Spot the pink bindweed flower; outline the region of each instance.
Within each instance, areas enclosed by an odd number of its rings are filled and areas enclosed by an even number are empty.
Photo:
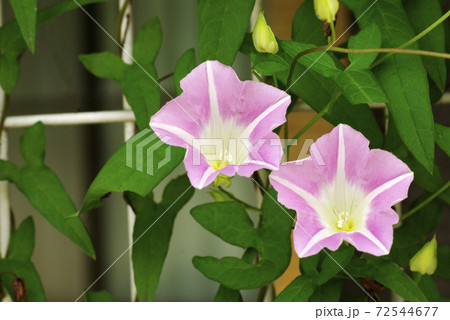
[[[315,147],[311,149],[312,155],[301,162],[295,161],[281,165],[279,170],[272,172],[269,178],[273,186],[278,192],[278,200],[287,207],[297,211],[297,220],[293,235],[294,246],[299,258],[314,255],[325,247],[336,251],[344,240],[355,246],[357,250],[366,252],[377,256],[389,253],[393,240],[393,224],[397,223],[399,218],[391,206],[407,197],[408,189],[413,179],[413,174],[406,164],[387,151],[376,149],[370,150],[368,140],[359,132],[346,125],[341,124],[315,142]],[[319,165],[317,152],[319,152],[323,165]]]
[[[184,162],[191,184],[200,189],[212,183],[219,174],[231,177],[236,174],[247,177],[260,168],[278,169],[282,155],[282,149],[279,137],[271,131],[285,122],[286,110],[290,103],[290,96],[275,87],[254,81],[240,81],[232,68],[224,65],[217,61],[206,61],[197,67],[180,82],[183,93],[178,97],[168,102],[151,118],[150,127],[165,143],[187,149]]]

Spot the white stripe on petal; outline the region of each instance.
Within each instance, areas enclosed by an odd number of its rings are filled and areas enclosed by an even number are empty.
[[[152,128],[156,128],[164,130],[171,133],[181,139],[189,145],[192,145],[193,143],[194,138],[191,134],[180,128],[179,127],[166,124],[161,124],[152,122],[151,125]]]
[[[198,188],[201,189],[205,186],[206,181],[210,176],[216,172],[216,170],[210,166],[204,173],[200,181],[199,186]]]
[[[338,145],[337,166],[336,181],[338,186],[343,186],[345,183],[345,144],[344,139],[343,126],[339,124],[338,139]]]
[[[385,191],[389,189],[406,178],[411,177],[414,173],[410,172],[399,176],[384,183],[373,190],[367,195],[366,196],[361,203],[360,206],[368,207],[371,202],[379,195]]]
[[[263,166],[268,169],[273,170],[278,170],[278,167],[263,161],[254,160],[250,160],[252,161],[249,161],[242,164],[255,164]]]
[[[287,188],[291,190],[298,195],[312,208],[319,214],[325,212],[323,207],[319,200],[313,195],[307,191],[288,181],[277,176],[273,175],[271,175],[271,179],[281,184]]]
[[[272,112],[275,110],[282,104],[286,101],[290,99],[290,96],[288,96],[272,105],[268,108],[250,123],[245,129],[241,135],[242,138],[248,138],[253,131],[260,122]]]
[[[389,251],[381,241],[373,235],[373,233],[366,228],[363,229],[357,232],[359,232],[360,233],[373,243],[377,247],[385,254],[388,254],[389,252]]]
[[[311,237],[308,233],[307,236],[309,236],[311,238],[310,240],[305,247],[299,254],[299,257],[303,257],[312,247],[324,239],[329,237],[334,234],[325,228],[318,232],[313,236]],[[303,232],[307,232],[305,231],[302,229]]]
[[[210,104],[210,123],[211,121],[212,123],[213,119],[218,119],[220,118],[220,114],[218,101],[216,89],[213,72],[211,66],[211,61],[207,61],[206,64],[207,71],[208,87],[209,96]]]

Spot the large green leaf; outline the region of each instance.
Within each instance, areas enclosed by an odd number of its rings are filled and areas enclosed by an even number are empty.
[[[97,77],[102,78],[113,79],[118,81],[122,79],[127,69],[128,65],[123,62],[124,61],[117,56],[109,52],[102,52],[98,53],[95,53],[83,55],[79,55],[79,59],[87,70],[93,74]]]
[[[313,293],[316,286],[315,279],[313,276],[303,275],[296,278],[276,297],[275,302],[305,302]]]
[[[160,108],[161,104],[160,89],[158,82],[158,77],[154,62],[161,46],[162,37],[159,19],[156,17],[147,21],[139,31],[133,49],[133,58],[137,61],[130,65],[125,64],[120,58],[113,54],[108,52],[97,53],[79,56],[80,60],[86,68],[97,77],[114,79],[118,81],[125,97],[135,115],[136,123],[139,129],[142,130],[149,128],[149,123],[151,116],[155,114]]]
[[[20,65],[18,59],[15,55],[8,53],[2,54],[0,50],[0,85],[6,94],[11,94],[16,86],[19,77],[20,69]]]
[[[433,200],[419,211],[405,220],[401,226],[394,231],[394,241],[390,253],[391,259],[403,267],[409,267],[409,261],[423,245],[427,239],[427,238],[436,228],[439,224],[443,213],[442,206],[438,200]],[[423,202],[430,194],[424,194],[411,204],[411,208]]]
[[[198,0],[198,51],[200,62],[208,60],[217,60],[227,65],[232,65],[249,25],[250,17],[255,1],[256,0]]]
[[[414,281],[403,271],[402,271],[398,265],[391,261],[385,260],[382,258],[361,259],[357,258],[347,265],[346,271],[354,277],[368,277],[373,279],[386,287],[387,287],[408,301],[419,302],[425,302],[428,300]]]
[[[20,170],[19,169],[15,164],[11,162],[6,160],[0,159],[0,180],[7,180],[11,182],[12,182],[16,181],[19,175]]]
[[[23,39],[19,25],[16,20],[14,20],[0,27],[0,85],[7,94],[10,94],[16,86],[20,71],[19,61],[18,60],[20,55],[23,54],[27,47],[27,43]],[[43,23],[61,14],[76,8],[92,3],[108,1],[106,0],[79,0],[76,2],[72,0],[67,0],[38,11],[36,20],[38,25]],[[23,0],[15,0],[18,2]]]
[[[27,166],[42,166],[44,162],[45,152],[45,145],[46,143],[43,123],[39,122],[34,125],[26,129],[21,137],[19,146],[21,154]]]
[[[190,200],[194,193],[186,174],[175,179],[168,184],[164,191],[163,198],[160,203],[155,203],[152,194],[142,197],[134,193],[127,192],[126,197],[136,214],[136,220],[134,225],[132,254],[134,277],[139,301],[153,301],[165,259],[168,251],[175,218],[183,206]]]
[[[135,115],[136,123],[139,129],[142,130],[149,128],[149,123],[151,116],[155,114],[160,108],[161,104],[160,89],[158,82],[158,77],[154,62],[159,51],[162,39],[161,28],[158,18],[155,17],[147,21],[140,30],[133,48],[133,56],[136,62],[131,65],[125,64],[120,58],[113,54],[108,52],[97,53],[79,56],[80,60],[87,69],[97,77],[114,79],[118,81],[125,97]]]
[[[327,52],[314,52],[303,56],[299,60],[298,58],[298,63],[303,65],[309,69],[313,70],[325,77],[332,77],[342,72],[337,68],[335,62]],[[292,41],[280,41],[279,43],[284,51],[292,58],[293,58],[298,54],[309,49],[317,47],[314,45]],[[296,80],[295,76],[292,81]]]
[[[422,275],[418,284],[419,287],[426,296],[429,302],[450,302],[450,299],[442,297],[437,289],[436,285],[433,279],[430,275],[424,274],[426,275]]]
[[[376,78],[370,70],[358,70],[354,68],[352,69],[348,69],[336,75],[335,80],[344,95],[352,104],[373,103],[380,103],[387,102],[388,100],[383,90],[380,86]]]
[[[262,251],[262,240],[259,235],[258,232],[244,207],[240,203],[234,202],[218,202],[200,205],[192,209],[191,213],[195,220],[199,223],[206,229],[219,237],[223,240],[234,245],[244,248],[252,247]]]
[[[369,49],[380,48],[382,43],[382,36],[380,30],[376,24],[371,24],[357,34],[357,35],[350,37],[348,44],[348,49]],[[348,57],[351,63],[348,69],[369,69],[372,63],[374,62],[378,55],[378,53],[349,53]]]
[[[214,302],[242,302],[243,300],[240,291],[235,289],[231,289],[221,284],[219,287],[218,291],[214,299]],[[247,263],[251,264],[255,260],[257,253],[257,251],[253,248],[248,248],[244,253],[242,257],[242,260]]]
[[[395,125],[402,140],[414,156],[428,171],[432,172],[434,165],[434,124],[429,95],[429,87],[426,70],[420,57],[412,55],[405,55],[397,54],[389,57],[379,66],[375,68],[374,72],[390,101],[387,105]],[[363,30],[373,23],[377,23],[382,35],[384,47],[398,47],[415,36],[415,34],[409,22],[404,9],[400,0],[389,0],[379,1],[375,3],[371,0],[344,0],[343,2],[352,10],[358,19],[358,23]],[[417,44],[412,44],[409,49],[418,49]],[[370,10],[366,9],[371,6]]]
[[[251,52],[251,59],[253,64],[253,68],[260,74],[264,76],[270,76],[277,72],[284,71],[288,69],[289,67],[288,63],[282,58],[278,55],[267,53]]]
[[[26,165],[21,169],[19,178],[16,182],[17,187],[27,198],[34,208],[58,230],[65,235],[86,252],[90,257],[95,258],[95,252],[88,233],[80,217],[69,217],[76,211],[76,207],[65,190],[61,182],[51,169],[45,166],[32,166]]]
[[[439,0],[430,0],[426,1],[420,0],[409,0],[404,2],[405,9],[415,33],[418,34],[427,28],[442,16],[442,9]],[[446,83],[446,64],[444,59],[435,58],[427,56],[421,57],[429,75],[443,93],[444,92]],[[423,50],[445,53],[445,40],[444,25],[440,24],[425,36],[419,39],[419,47]]]
[[[437,268],[434,274],[434,276],[438,277],[443,279],[450,280],[450,268],[447,267],[450,265],[450,246],[446,245],[438,245],[437,255],[438,259]]]
[[[88,233],[80,217],[68,217],[76,211],[76,207],[65,190],[61,182],[52,170],[43,164],[44,160],[45,143],[44,128],[43,124],[39,122],[33,126],[26,129],[20,141],[20,150],[26,163],[21,169],[12,176],[12,180],[29,201],[32,206],[58,230],[70,239],[82,249],[91,257],[95,259],[95,252]]]
[[[343,286],[344,282],[343,279],[337,279],[335,278],[330,280],[322,285],[316,287],[313,294],[310,296],[309,301],[312,302],[338,302],[340,299]]]
[[[214,299],[214,302],[242,302],[243,300],[242,296],[239,290],[231,289],[225,286],[221,285],[220,285],[217,293]]]
[[[294,41],[313,44],[318,46],[327,45],[327,37],[323,33],[323,22],[317,18],[314,8],[314,0],[305,0],[300,6],[297,10],[292,21],[292,38]]]
[[[85,293],[86,301],[87,302],[114,302],[114,299],[107,291],[103,290],[101,291],[88,291]]]
[[[162,41],[162,34],[161,25],[158,17],[153,17],[146,22],[141,28],[138,33],[133,47],[133,57],[139,64],[143,65],[147,65],[154,64],[157,55],[161,47]]]
[[[301,274],[314,277],[316,285],[322,285],[344,270],[346,266],[352,258],[355,251],[353,247],[347,244],[343,244],[337,251],[330,251],[325,249],[316,255],[301,259],[300,266]]]
[[[37,18],[37,24],[41,24],[68,11],[75,9],[80,9],[80,6],[84,6],[90,4],[109,1],[107,0],[79,0],[75,1],[71,0],[67,0],[62,2],[61,2],[38,11]]]
[[[126,69],[124,76],[120,81],[121,88],[125,96],[135,115],[136,123],[141,131],[149,127],[149,123],[151,116],[159,110],[161,105],[160,90],[158,83],[158,78],[156,70],[153,64],[141,65],[134,64]]]
[[[136,193],[141,196],[146,196],[182,161],[185,152],[184,149],[168,146],[156,137],[150,129],[145,129],[131,138],[118,149],[106,163],[90,186],[85,197],[80,213],[101,206],[101,199],[111,192],[119,192],[130,191]]]
[[[246,289],[259,288],[272,282],[283,273],[289,264],[291,255],[291,247],[290,232],[293,221],[294,213],[281,206],[276,200],[276,192],[272,189],[264,198],[262,208],[262,226],[257,229],[259,240],[255,238],[256,235],[248,221],[243,215],[246,214],[244,207],[236,205],[232,206],[233,212],[230,211],[231,203],[213,203],[193,208],[193,216],[206,228],[223,239],[241,247],[251,245],[260,252],[260,262],[254,265],[236,257],[226,257],[219,259],[212,257],[194,257],[193,265],[207,277],[220,283],[231,289]],[[205,218],[208,212],[213,216],[210,220]],[[243,233],[249,232],[248,239]],[[218,218],[220,214],[224,218]]]
[[[352,246],[344,244],[338,250],[334,251],[327,251],[327,254],[322,254],[324,257],[322,262],[318,271],[319,273],[317,277],[317,284],[321,285],[325,283],[343,270],[348,264],[353,256],[355,250]]]
[[[383,137],[372,111],[367,104],[353,105],[342,95],[335,103],[331,110],[324,116],[326,120],[335,125],[342,123],[348,124],[358,131],[362,132],[371,143],[371,148],[376,148],[381,146],[383,142]],[[307,71],[307,67],[303,66],[301,63],[297,63],[293,76],[293,84],[290,91],[300,98],[317,112],[319,112],[327,105],[331,98],[333,93],[337,90],[337,85],[333,79],[328,79],[311,69]],[[281,82],[286,83],[288,72],[277,73],[277,76]],[[289,64],[292,63],[292,57],[286,54],[279,53]]]
[[[36,28],[37,2],[37,0],[9,0],[20,28],[23,38],[26,44],[32,53],[34,53],[35,46]]]
[[[180,81],[195,68],[196,65],[195,52],[193,48],[188,50],[180,57],[175,67],[174,74],[174,82],[177,95],[179,95],[183,92],[180,86]]]
[[[440,173],[439,168],[435,165],[433,170],[433,174],[431,174],[413,157],[408,155],[408,151],[399,137],[395,126],[389,120],[388,131],[384,148],[387,150],[392,152],[403,161],[407,164],[410,169],[414,172],[414,182],[430,193],[433,193],[439,190],[445,183]],[[439,195],[440,198],[450,204],[450,190],[448,189]]]
[[[16,260],[12,259],[2,260],[0,258],[0,274],[4,272],[9,272],[13,273],[18,277],[23,279],[27,292],[27,301],[34,302],[43,302],[46,300],[44,290],[39,276],[34,266],[30,261]],[[12,287],[12,283],[14,276],[10,274],[2,274],[1,279],[2,285],[6,288],[9,293],[11,297],[14,297]]]
[[[35,231],[33,219],[29,217],[22,222],[18,228],[11,233],[8,254],[8,259],[19,260],[24,260],[22,261],[30,260],[33,252],[35,241]]]
[[[450,158],[450,127],[442,126],[444,125],[435,124],[436,142],[436,143],[442,151],[443,150]]]
[[[27,217],[18,228],[11,233],[8,251],[8,255],[6,260],[0,259],[0,272],[1,284],[8,292],[11,297],[15,299],[14,291],[12,286],[14,278],[17,277],[22,279],[26,289],[27,295],[27,301],[45,301],[45,296],[41,281],[37,272],[34,266],[30,260],[33,251],[35,240],[35,233],[33,221],[31,217]]]

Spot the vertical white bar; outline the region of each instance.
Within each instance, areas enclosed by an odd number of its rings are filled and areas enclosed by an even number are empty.
[[[9,242],[10,232],[10,216],[9,193],[9,186],[7,181],[0,181],[0,256],[5,258],[7,251]],[[7,138],[6,131],[4,131],[1,136],[0,147],[0,159],[7,159]],[[5,95],[2,89],[0,87],[0,115],[3,110],[5,98]],[[2,25],[3,21],[2,1],[0,1],[0,26]]]
[[[11,225],[10,216],[9,190],[9,181],[0,181],[0,256],[5,258],[7,251],[9,242],[10,234],[10,223]],[[3,131],[1,139],[0,154],[0,159],[7,159],[7,136],[6,131]],[[4,92],[0,92],[1,96]]]
[[[121,34],[122,40],[125,36],[125,41],[123,45],[123,50],[122,55],[123,61],[130,64],[133,62],[131,57],[132,53],[133,41],[133,21],[131,11],[131,6],[129,5],[125,13],[124,18],[121,25]],[[129,245],[133,244],[133,230],[135,219],[135,215],[131,207],[127,205],[128,229],[128,233]],[[132,250],[129,250],[130,279],[131,301],[133,301],[136,297],[136,288],[134,282],[134,276],[131,255]],[[126,141],[130,138],[135,134],[135,122],[124,122],[124,140]],[[131,110],[131,108],[124,96],[122,96],[123,110]],[[124,4],[126,0],[119,0],[119,11]]]

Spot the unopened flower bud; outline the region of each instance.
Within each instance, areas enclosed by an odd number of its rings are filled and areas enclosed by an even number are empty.
[[[418,273],[425,274],[431,275],[435,272],[437,265],[437,245],[436,236],[434,236],[432,240],[424,245],[413,257],[410,261],[410,267],[411,271],[420,272]]]
[[[328,23],[332,23],[334,21],[339,8],[339,1],[337,0],[314,0],[314,6],[315,12],[317,16],[320,20],[326,20]]]
[[[258,17],[255,24],[252,35],[253,43],[257,51],[263,53],[270,53],[274,54],[278,52],[279,49],[277,41],[274,34],[269,26],[268,26],[263,14],[263,12],[261,12]]]

